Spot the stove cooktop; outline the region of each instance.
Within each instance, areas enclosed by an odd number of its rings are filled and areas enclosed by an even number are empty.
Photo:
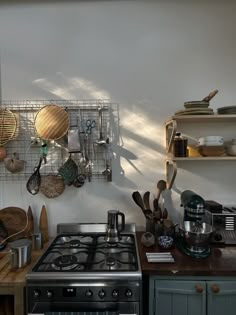
[[[138,266],[136,253],[134,236],[126,234],[122,235],[119,242],[114,244],[110,244],[105,241],[105,234],[62,234],[57,236],[43,255],[37,264],[32,269],[33,272],[85,272],[108,271],[134,271],[138,270]]]

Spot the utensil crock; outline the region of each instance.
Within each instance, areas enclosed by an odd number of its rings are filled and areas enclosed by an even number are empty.
[[[31,253],[32,245],[32,241],[28,239],[20,239],[9,243],[9,244],[11,251],[10,261],[11,265],[11,269],[16,269],[21,268],[25,266],[30,263],[31,259]]]

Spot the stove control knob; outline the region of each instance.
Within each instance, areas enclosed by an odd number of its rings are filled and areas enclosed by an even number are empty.
[[[133,296],[131,295],[133,295],[131,290],[129,289],[127,289],[125,293],[125,296],[129,298]]]
[[[221,234],[219,233],[215,233],[214,238],[215,241],[222,241],[223,238]]]
[[[52,298],[53,297],[53,293],[52,290],[47,290],[46,294],[48,298]]]
[[[112,297],[116,298],[117,297],[119,296],[119,291],[116,289],[115,288],[112,292]]]
[[[40,297],[41,293],[42,292],[38,289],[35,289],[33,292],[33,297],[36,298]]]
[[[104,290],[100,290],[98,293],[98,295],[100,298],[104,298],[105,296],[106,295]]]
[[[92,297],[93,296],[93,292],[91,290],[87,290],[85,293],[85,296],[88,297]]]

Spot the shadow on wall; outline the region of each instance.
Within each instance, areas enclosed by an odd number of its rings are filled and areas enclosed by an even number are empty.
[[[140,152],[140,149],[143,144],[148,148],[142,148],[146,153],[148,155],[151,149],[154,155],[162,149],[161,147],[157,147],[157,143],[161,143],[157,139],[153,140],[152,137],[153,137],[151,127],[148,122],[148,118],[143,115],[133,114],[132,111],[125,110],[124,124],[122,127],[122,133],[121,135],[119,106],[117,112],[118,113],[112,112],[111,116],[112,149],[114,153],[114,158],[112,163],[113,167],[112,168],[116,175],[113,179],[114,184],[118,184],[122,183],[122,186],[128,187],[132,189],[137,187],[137,185],[128,179],[122,166],[122,159],[127,166],[128,163],[129,169],[128,173],[136,173],[142,176],[145,176],[140,169],[144,169],[137,164],[138,156],[132,152]],[[112,98],[106,90],[100,88],[91,81],[79,77],[69,78],[65,76],[62,72],[58,72],[53,79],[45,78],[40,78],[36,79],[31,83],[45,93],[49,94],[51,99],[59,99],[66,100],[81,99],[82,95],[82,100],[103,99],[108,100]],[[127,142],[133,150],[128,149],[125,142]],[[76,97],[80,94],[80,98]]]

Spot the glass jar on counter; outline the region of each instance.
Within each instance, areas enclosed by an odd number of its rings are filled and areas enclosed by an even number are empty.
[[[177,157],[186,157],[188,156],[188,152],[187,148],[188,140],[182,136],[180,132],[176,132],[176,134],[174,138],[174,156]]]

